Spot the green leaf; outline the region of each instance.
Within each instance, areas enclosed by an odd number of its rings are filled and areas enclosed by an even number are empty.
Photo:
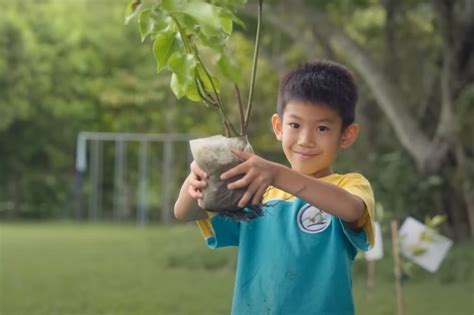
[[[211,1],[211,3],[218,6],[231,8],[234,9],[238,6],[241,6],[247,3],[247,0],[213,0],[215,1]]]
[[[427,248],[421,245],[417,244],[414,244],[410,246],[409,249],[410,250],[412,255],[415,256],[420,256],[426,253],[427,249]]]
[[[185,14],[193,18],[199,26],[202,33],[209,37],[215,36],[223,32],[229,35],[232,31],[232,17],[228,10],[215,6],[205,2],[196,2],[163,0],[163,7],[172,14],[180,13]]]
[[[235,23],[239,25],[245,30],[247,29],[246,25],[245,24],[239,17],[232,13],[232,19]]]
[[[228,38],[227,34],[222,33],[218,35],[210,37],[208,37],[201,33],[198,33],[198,38],[202,45],[212,49],[214,51],[220,53]]]
[[[173,92],[176,96],[179,99],[185,96],[189,99],[196,102],[201,101],[201,98],[199,94],[196,86],[194,83],[184,84],[179,80],[178,76],[174,73],[173,72],[171,79],[170,86]]]
[[[138,19],[140,30],[141,37],[142,43],[148,35],[155,33],[158,33],[168,28],[171,28],[173,22],[171,17],[161,10],[153,9],[149,9],[141,11]]]
[[[233,28],[233,15],[231,11],[224,9],[219,9],[221,10],[217,10],[222,27],[225,33],[229,34],[229,36],[232,32]]]
[[[176,52],[169,58],[168,67],[173,73],[171,81],[171,88],[177,97],[180,98],[185,95],[192,100],[200,100],[195,84],[195,71],[197,64],[196,60],[192,54],[188,54],[184,55],[180,52]]]
[[[431,217],[426,217],[425,220],[425,224],[429,227],[433,229],[437,229],[442,223],[446,221],[447,218],[446,215],[435,215],[434,217],[430,218]]]
[[[133,17],[137,14],[142,4],[141,0],[132,0],[127,6],[125,14],[125,24],[128,24]]]
[[[182,79],[185,81],[191,81],[194,77],[193,72],[196,67],[197,63],[193,55],[194,54],[183,54],[179,52],[175,52],[169,59],[168,66],[171,71],[177,74],[178,78]]]
[[[194,81],[187,86],[186,93],[186,97],[191,100],[197,102],[202,100],[201,96],[200,96],[196,85]]]
[[[174,31],[168,30],[160,32],[156,37],[153,46],[153,50],[157,64],[157,71],[159,72],[166,67],[171,56],[174,52],[179,51],[183,49],[183,45],[182,40],[180,34]]]
[[[178,99],[182,98],[185,95],[186,91],[186,87],[182,84],[180,83],[178,78],[176,74],[174,73],[173,73],[171,78],[170,87]]]
[[[206,73],[203,66],[200,64],[198,64],[196,69],[198,75],[201,80],[204,87],[208,92],[213,93],[214,93],[214,87],[218,93],[219,92],[221,86],[220,82],[217,77],[216,77],[209,73],[209,77]]]

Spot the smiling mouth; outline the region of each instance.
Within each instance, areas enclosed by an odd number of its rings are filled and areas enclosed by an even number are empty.
[[[304,158],[310,158],[315,156],[318,154],[313,153],[301,152],[297,152],[295,151],[294,153],[299,156],[303,157]]]

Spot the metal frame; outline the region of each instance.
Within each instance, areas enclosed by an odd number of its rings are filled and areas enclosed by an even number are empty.
[[[83,178],[88,168],[87,157],[88,140],[90,144],[90,177],[92,189],[89,200],[89,219],[95,221],[102,217],[102,192],[103,170],[103,143],[108,141],[115,142],[114,181],[113,203],[114,207],[114,216],[117,220],[123,215],[125,207],[125,193],[127,162],[127,143],[132,142],[140,143],[139,154],[138,173],[139,177],[137,191],[138,200],[137,223],[142,225],[148,223],[149,212],[147,191],[148,187],[149,172],[148,168],[149,160],[149,144],[153,142],[162,143],[164,147],[162,167],[162,208],[161,221],[168,224],[171,220],[171,201],[169,187],[171,176],[172,164],[174,160],[174,142],[186,142],[195,137],[188,134],[153,134],[131,133],[89,132],[80,132],[77,139],[76,154],[76,217],[81,219],[83,211],[82,190]],[[187,160],[189,163],[192,159],[189,149]]]

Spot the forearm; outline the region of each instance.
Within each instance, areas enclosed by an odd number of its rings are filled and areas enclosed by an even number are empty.
[[[326,212],[338,217],[347,222],[355,222],[364,215],[365,209],[365,205],[362,199],[341,188],[313,177],[299,173],[285,166],[278,164],[273,164],[275,177],[272,185],[280,189],[298,197]]]
[[[186,221],[191,221],[196,220],[203,219],[208,217],[207,212],[198,207],[196,200],[191,197],[188,192],[189,188],[189,176],[184,182],[180,190],[180,192],[174,206],[174,213],[175,217],[179,220]]]

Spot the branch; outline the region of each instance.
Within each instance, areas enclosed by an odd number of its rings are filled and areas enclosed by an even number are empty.
[[[435,1],[434,6],[437,12],[440,32],[443,38],[443,44],[442,51],[443,61],[441,73],[441,109],[440,118],[438,123],[435,137],[441,139],[446,139],[451,142],[454,135],[453,112],[453,103],[451,83],[452,81],[452,72],[454,60],[454,54],[453,50],[454,44],[454,40],[452,30],[454,26],[453,13],[453,4],[446,1]]]
[[[239,135],[236,131],[229,119],[227,117],[224,110],[223,105],[218,92],[211,75],[210,74],[201,59],[198,51],[195,45],[192,42],[191,45],[192,51],[195,57],[202,67],[203,71],[210,83],[215,96],[215,100],[212,96],[208,94],[204,85],[202,87],[205,92],[205,94],[217,103],[217,108],[222,118],[225,131],[227,138],[230,134],[229,127],[236,137]],[[203,82],[201,78],[198,78],[199,82]]]
[[[240,134],[241,136],[245,135],[245,121],[243,109],[243,105],[242,103],[240,90],[237,84],[234,84],[234,86],[238,103],[239,114],[240,128]]]
[[[257,69],[258,57],[260,42],[261,18],[262,20],[262,4],[263,0],[259,0],[258,3],[257,27],[256,33],[255,48],[254,52],[252,70],[250,86],[248,100],[246,113],[244,123],[244,131],[243,129],[244,134],[247,134],[248,123],[252,109],[252,101],[255,82],[256,73]]]
[[[386,74],[371,55],[351,38],[339,27],[330,22],[323,14],[307,6],[297,5],[295,1],[286,11],[287,15],[284,19],[276,14],[270,7],[266,9],[266,20],[283,31],[296,42],[304,45],[304,49],[309,53],[315,48],[309,47],[305,42],[301,43],[300,38],[300,32],[286,32],[289,29],[300,29],[295,22],[301,20],[310,21],[313,29],[318,29],[319,33],[325,35],[325,39],[330,47],[347,59],[355,70],[360,74],[371,90],[379,106],[387,117],[403,147],[409,152],[421,169],[425,168],[433,150],[435,149],[430,140],[410,114],[404,109],[403,105],[408,103],[395,84],[387,79]]]

